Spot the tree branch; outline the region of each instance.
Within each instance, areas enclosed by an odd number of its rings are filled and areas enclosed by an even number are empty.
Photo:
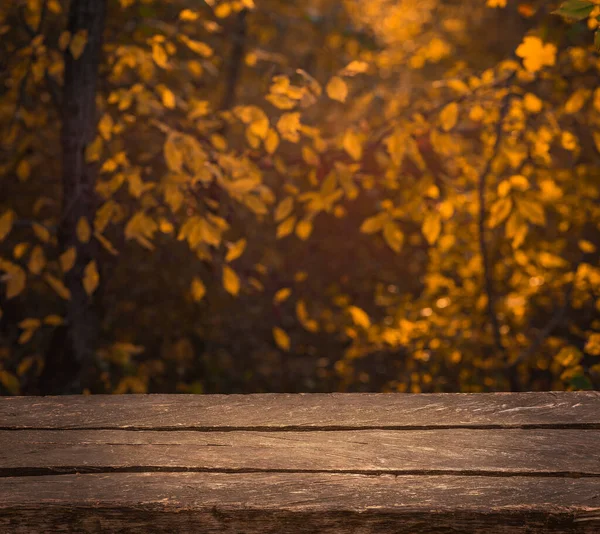
[[[235,94],[239,79],[243,60],[247,29],[246,19],[248,10],[243,8],[238,14],[235,21],[231,38],[233,44],[227,74],[225,91],[220,106],[220,110],[227,110],[231,108],[235,101]]]
[[[506,351],[502,341],[499,322],[495,311],[496,305],[496,299],[493,284],[493,274],[486,242],[485,226],[486,218],[485,190],[486,192],[487,179],[490,173],[493,162],[498,153],[502,137],[502,126],[509,107],[511,96],[509,92],[502,100],[498,122],[496,128],[496,137],[491,155],[479,176],[478,184],[479,206],[479,217],[478,222],[480,251],[482,258],[485,291],[487,296],[487,307],[489,318],[493,333],[494,339],[494,343],[499,354],[504,358],[506,357]]]

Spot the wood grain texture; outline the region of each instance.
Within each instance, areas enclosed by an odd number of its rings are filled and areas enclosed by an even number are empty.
[[[0,397],[0,429],[177,429],[226,430],[249,429],[281,430],[380,428],[384,429],[464,427],[495,428],[562,426],[600,428],[600,392],[543,392],[539,393],[425,394],[295,394],[226,395],[142,395],[108,396],[16,397]]]
[[[577,476],[600,476],[600,430],[531,430],[511,429],[497,430],[442,429],[438,430],[377,430],[293,432],[252,432],[138,431],[107,430],[33,431],[0,431],[0,476],[69,472],[151,471],[155,470],[226,471],[334,472],[359,473],[485,474],[499,476],[519,474]]]
[[[407,395],[403,394],[242,395],[223,396],[151,395],[72,397],[0,398],[0,533],[93,532],[174,533],[374,533],[539,533],[558,532],[590,534],[600,532],[600,394],[593,392],[576,393],[472,394]]]
[[[48,532],[146,532],[261,533],[395,533],[399,532],[430,533],[545,533],[549,532],[596,533],[600,530],[600,480],[596,478],[556,478],[510,477],[506,478],[441,476],[372,476],[333,474],[283,474],[265,473],[243,474],[201,473],[121,473],[96,475],[70,475],[0,479],[0,531],[13,533]]]

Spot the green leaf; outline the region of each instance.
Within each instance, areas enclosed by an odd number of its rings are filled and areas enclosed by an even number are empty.
[[[593,3],[587,0],[567,0],[561,4],[558,10],[554,11],[553,13],[575,21],[579,21],[588,18],[594,7]]]
[[[594,388],[590,380],[586,376],[582,375],[578,375],[573,377],[570,381],[570,385],[578,390],[590,390]]]

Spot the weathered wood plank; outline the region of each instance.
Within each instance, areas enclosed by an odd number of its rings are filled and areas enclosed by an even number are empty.
[[[359,430],[355,431],[271,432],[250,431],[228,432],[87,430],[53,431],[0,431],[0,476],[37,473],[126,470],[149,471],[158,469],[232,471],[314,471],[365,473],[419,473],[492,474],[503,475],[516,474],[580,476],[600,476],[600,430],[511,429],[493,430],[453,429],[432,430]]]
[[[298,395],[276,394],[246,395],[129,395],[125,398],[118,396],[0,397],[0,429],[29,428],[68,429],[72,428],[141,429],[274,429],[338,429],[371,428],[517,427],[570,426],[600,428],[600,392],[544,392],[540,393],[442,394],[322,394]]]
[[[0,479],[0,531],[18,534],[35,532],[222,533],[267,533],[280,534],[313,533],[462,533],[541,533],[556,532],[593,534],[600,531],[600,478],[569,478],[424,476],[373,476],[326,474],[309,474],[123,473],[106,475],[70,475]]]

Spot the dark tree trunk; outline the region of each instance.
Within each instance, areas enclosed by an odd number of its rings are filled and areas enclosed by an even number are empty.
[[[47,355],[46,364],[40,380],[41,393],[74,393],[90,387],[95,365],[95,353],[99,329],[99,322],[92,298],[85,292],[82,281],[85,267],[93,260],[97,260],[97,246],[93,237],[87,243],[79,241],[76,230],[78,221],[84,217],[92,228],[97,204],[95,194],[96,166],[87,162],[85,157],[86,147],[95,139],[97,122],[96,109],[96,90],[106,12],[106,0],[71,0],[67,30],[73,35],[83,31],[87,32],[87,42],[81,55],[75,58],[67,47],[65,54],[65,70],[62,113],[63,187],[63,198],[59,242],[61,253],[73,246],[77,252],[75,265],[65,276],[65,284],[72,295],[67,303],[66,326]]]

